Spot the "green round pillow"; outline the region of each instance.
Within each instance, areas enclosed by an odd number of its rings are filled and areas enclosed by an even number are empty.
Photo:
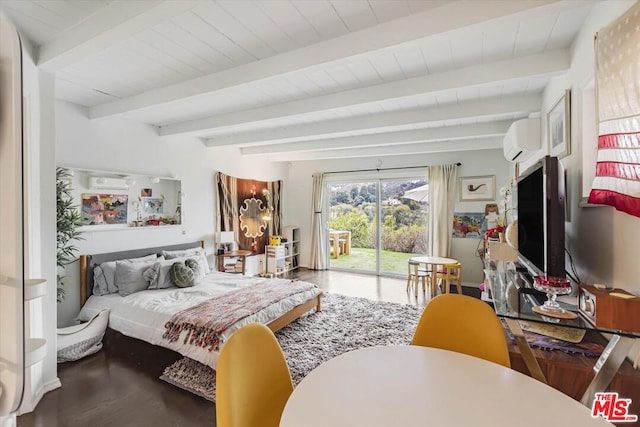
[[[195,286],[196,282],[197,273],[192,267],[181,262],[176,262],[171,266],[170,271],[170,277],[173,283],[177,286],[183,288]]]

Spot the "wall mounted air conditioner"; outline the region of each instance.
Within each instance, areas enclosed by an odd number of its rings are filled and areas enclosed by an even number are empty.
[[[129,186],[126,179],[115,178],[103,177],[90,177],[89,180],[90,188],[95,189],[128,190]]]
[[[504,138],[503,145],[504,155],[507,160],[511,162],[521,162],[527,159],[541,147],[540,132],[540,118],[529,118],[516,121],[509,128]]]

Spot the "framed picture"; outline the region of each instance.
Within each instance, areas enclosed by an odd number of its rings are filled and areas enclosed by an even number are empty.
[[[127,222],[128,195],[124,194],[105,194],[83,193],[81,196],[82,206],[81,204],[82,225],[97,225],[126,224]]]
[[[452,237],[457,238],[481,238],[482,236],[481,229],[485,215],[482,213],[454,213],[454,222],[453,226]]]
[[[554,105],[547,114],[547,138],[549,142],[549,155],[562,158],[570,154],[570,98],[571,92],[569,88]]]
[[[141,189],[141,197],[152,197],[152,189],[150,188],[145,188]]]
[[[143,198],[143,211],[148,214],[163,214],[163,206],[164,200],[161,198]]]
[[[487,201],[495,199],[495,175],[491,175],[487,176],[465,177],[459,177],[459,187],[460,201]]]

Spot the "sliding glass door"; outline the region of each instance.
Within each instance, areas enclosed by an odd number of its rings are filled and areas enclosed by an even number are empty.
[[[327,233],[329,240],[329,269],[348,270],[389,276],[406,276],[408,259],[415,254],[427,254],[427,242],[428,186],[425,178],[415,177],[404,178],[345,180],[331,182],[327,185],[329,204],[329,220]]]

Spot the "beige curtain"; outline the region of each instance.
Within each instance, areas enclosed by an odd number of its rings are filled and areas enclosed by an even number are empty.
[[[446,257],[450,255],[452,238],[454,209],[456,197],[458,168],[458,165],[440,165],[438,166],[430,166],[428,171],[429,199],[428,236],[430,255]]]
[[[313,175],[312,204],[312,219],[310,263],[309,268],[317,270],[323,270],[327,269],[327,258],[326,254],[327,246],[327,240],[325,227],[324,227],[322,211],[323,205],[323,174],[317,173]]]

